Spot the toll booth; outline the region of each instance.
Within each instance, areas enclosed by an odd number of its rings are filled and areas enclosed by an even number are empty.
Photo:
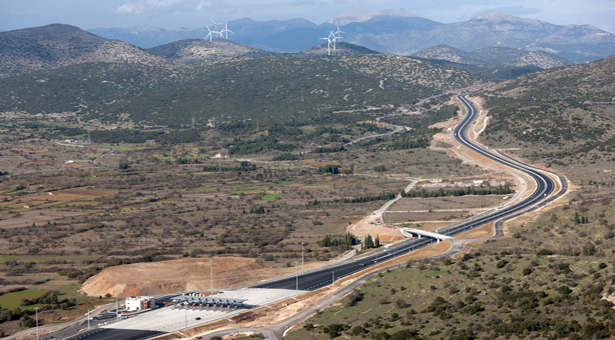
[[[248,299],[226,298],[217,298],[211,295],[203,296],[198,293],[190,293],[170,298],[173,303],[172,309],[204,310],[221,311],[231,311],[241,309],[248,309],[252,307],[243,303]]]

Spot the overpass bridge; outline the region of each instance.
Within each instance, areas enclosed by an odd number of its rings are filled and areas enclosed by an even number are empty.
[[[408,234],[413,237],[415,235],[417,235],[419,239],[423,236],[429,237],[437,240],[439,244],[440,240],[453,240],[453,237],[442,234],[437,233],[418,229],[408,228],[401,228],[402,235],[405,236]]]

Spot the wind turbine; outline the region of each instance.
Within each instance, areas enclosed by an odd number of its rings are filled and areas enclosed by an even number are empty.
[[[331,35],[328,36],[330,37],[324,38],[319,38],[322,40],[327,40],[328,42],[328,55],[331,55],[331,43],[335,41],[336,40],[331,40]]]
[[[336,37],[334,32],[329,30],[330,34],[328,38],[329,39],[332,41],[333,45],[333,49],[335,52],[336,48]]]
[[[335,33],[336,37],[335,35],[335,40],[340,41],[342,39],[341,34],[342,33],[347,33],[345,32],[340,30],[339,25],[340,24],[336,24],[337,26],[337,31]]]
[[[209,26],[206,26],[209,32],[205,39],[209,39],[210,41],[211,43],[212,41],[212,37],[213,39],[211,28],[210,30]]]
[[[235,33],[229,30],[228,29],[228,23],[223,24],[225,25],[223,29],[220,32],[220,34],[225,33],[225,39],[229,40],[228,39],[228,33],[234,34],[232,33]]]
[[[221,31],[217,31],[219,24],[217,23],[212,19],[211,20],[214,24],[214,31],[209,31],[214,34],[217,34],[221,37],[219,38],[224,38],[224,36]],[[208,28],[209,30],[209,27]]]

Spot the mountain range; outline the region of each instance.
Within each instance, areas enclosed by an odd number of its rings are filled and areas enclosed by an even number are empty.
[[[326,38],[330,31],[337,30],[336,24],[341,25],[344,41],[365,47],[378,52],[408,56],[423,50],[440,45],[445,45],[465,51],[471,51],[488,47],[504,47],[530,51],[545,51],[576,63],[588,62],[606,57],[615,53],[615,36],[590,25],[557,25],[533,19],[527,19],[500,13],[490,13],[479,16],[467,21],[452,23],[443,23],[416,16],[404,10],[392,10],[372,11],[357,9],[341,15],[319,25],[304,19],[295,19],[283,21],[255,21],[247,18],[227,22],[229,29],[235,33],[229,37],[233,41],[253,47],[269,51],[294,53],[307,49],[322,42],[321,38]],[[95,28],[88,31],[102,37],[121,40],[143,48],[148,48],[187,38],[205,38],[208,33],[208,28],[182,28],[169,30],[153,26],[138,26],[129,28]]]

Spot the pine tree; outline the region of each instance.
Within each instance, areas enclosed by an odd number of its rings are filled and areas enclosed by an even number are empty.
[[[575,212],[574,219],[574,223],[576,224],[580,224],[580,221],[578,212]]]
[[[374,247],[379,247],[380,245],[380,243],[379,236],[377,235],[374,242]]]
[[[364,243],[366,249],[369,249],[374,247],[373,239],[372,239],[371,235],[367,235],[367,236]]]

